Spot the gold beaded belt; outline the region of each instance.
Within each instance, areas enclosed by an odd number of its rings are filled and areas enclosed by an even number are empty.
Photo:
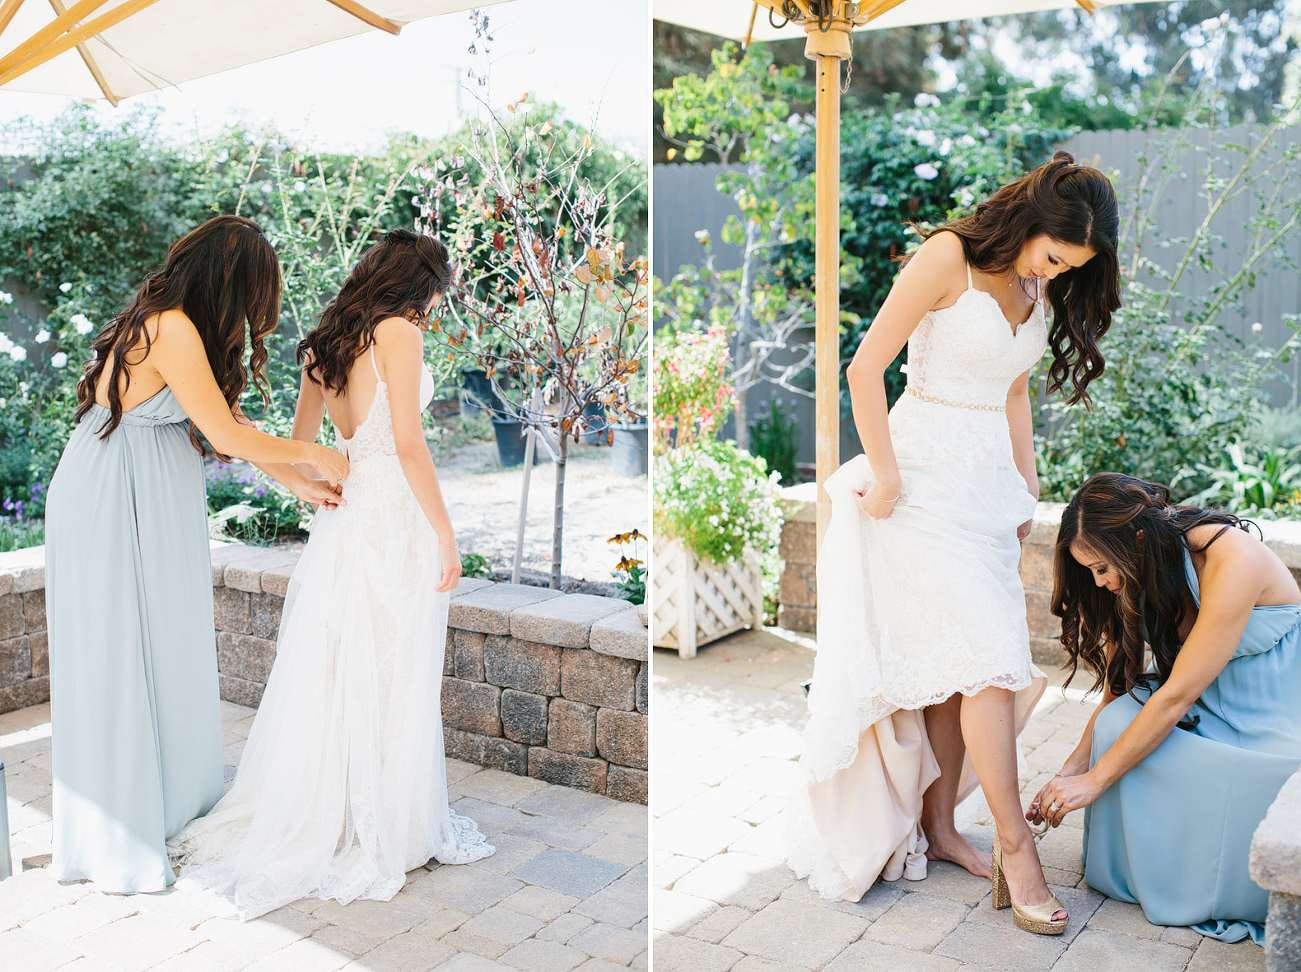
[[[1006,405],[977,404],[952,401],[928,396],[918,391],[911,385],[907,385],[905,390],[921,400],[935,404],[980,411],[1001,412],[1006,412]]]

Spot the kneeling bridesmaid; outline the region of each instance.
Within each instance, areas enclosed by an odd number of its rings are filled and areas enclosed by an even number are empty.
[[[1154,925],[1184,925],[1223,941],[1263,940],[1268,894],[1248,877],[1248,852],[1254,831],[1301,757],[1301,591],[1283,562],[1232,514],[1170,504],[1166,487],[1106,472],[1088,480],[1065,509],[1056,545],[1052,612],[1062,618],[1062,639],[1074,674],[1081,663],[1096,676],[1103,697],[1074,753],[1032,802],[1027,818],[1058,825],[1067,812],[1084,807],[1084,879],[1089,886],[1113,898],[1138,903]]]

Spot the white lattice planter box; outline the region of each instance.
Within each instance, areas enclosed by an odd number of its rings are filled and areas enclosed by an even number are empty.
[[[676,649],[683,658],[695,657],[698,647],[750,625],[760,626],[763,622],[763,573],[756,557],[725,566],[699,560],[676,539],[657,536],[654,541],[653,581],[653,642],[655,646]]]

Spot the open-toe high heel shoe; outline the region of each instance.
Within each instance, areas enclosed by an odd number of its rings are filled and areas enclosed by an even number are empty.
[[[1001,865],[1001,851],[998,837],[995,831],[992,859],[993,909],[1000,910],[1011,907],[1014,922],[1019,928],[1032,933],[1044,935],[1061,935],[1065,930],[1069,919],[1052,920],[1055,912],[1066,911],[1054,894],[1046,902],[1031,906],[1020,906],[1012,903],[1009,887]],[[1046,824],[1042,829],[1032,830],[1036,842],[1048,829]]]

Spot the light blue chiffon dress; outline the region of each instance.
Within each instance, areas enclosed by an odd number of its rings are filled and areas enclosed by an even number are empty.
[[[1190,926],[1204,935],[1231,943],[1249,936],[1262,943],[1269,894],[1248,877],[1248,856],[1252,835],[1285,782],[1301,766],[1301,605],[1255,607],[1232,658],[1195,704],[1183,723],[1197,717],[1192,729],[1175,728],[1156,749],[1109,788],[1085,813],[1083,858],[1086,884],[1107,896],[1140,904],[1149,921],[1157,925]],[[1115,742],[1141,708],[1128,694],[1107,705],[1095,721],[1090,766]],[[1199,583],[1190,558],[1185,550],[1185,573],[1194,601],[1200,606]]]
[[[122,423],[105,441],[98,436],[109,410],[94,405],[71,435],[50,485],[47,504],[46,571],[52,711],[53,805],[53,876],[59,880],[89,879],[108,892],[161,891],[174,882],[165,841],[188,821],[207,812],[223,794],[221,726],[203,465],[189,439],[190,421],[168,387],[122,416]]]

